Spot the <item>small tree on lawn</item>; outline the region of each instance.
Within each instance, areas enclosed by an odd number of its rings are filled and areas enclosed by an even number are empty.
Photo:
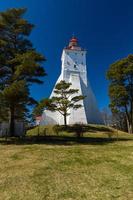
[[[83,106],[79,103],[78,105],[78,101],[79,102],[85,98],[84,96],[80,95],[75,95],[78,93],[78,89],[72,89],[71,86],[73,84],[64,82],[66,81],[61,80],[55,87],[54,94],[56,95],[52,97],[50,101],[52,101],[48,104],[50,105],[46,105],[47,108],[52,111],[56,111],[63,115],[64,119],[64,124],[66,127],[67,123],[67,116],[70,115],[70,109],[75,109],[75,110],[80,108]]]
[[[42,99],[38,104],[33,111],[33,116],[34,118],[37,116],[42,114],[44,109],[44,108],[53,112],[57,111],[58,112],[62,115],[63,115],[64,119],[64,124],[66,127],[67,123],[67,116],[70,115],[70,110],[71,108],[76,110],[77,109],[82,107],[82,105],[77,103],[85,98],[85,97],[81,95],[74,95],[78,93],[78,89],[74,89],[70,88],[71,84],[72,83],[66,83],[66,82],[62,80],[55,86],[55,91],[54,89],[55,96],[54,96],[50,99]]]
[[[33,120],[37,119],[35,118],[43,114],[44,109],[46,108],[52,110],[53,110],[52,105],[52,101],[53,100],[49,99],[43,98],[45,99],[40,100],[36,105],[33,110],[32,115]]]

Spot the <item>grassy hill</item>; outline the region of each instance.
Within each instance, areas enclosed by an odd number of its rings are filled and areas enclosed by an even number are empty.
[[[50,133],[50,129],[48,136],[44,136],[34,137],[37,132],[37,128],[28,132],[28,137],[22,140],[16,139],[8,139],[6,142],[5,139],[0,139],[0,200],[80,200],[112,200],[116,199],[121,200],[133,200],[133,136],[128,134],[109,129],[105,127],[97,126],[89,126],[89,131],[85,133],[83,138],[76,138],[73,133],[69,134],[64,132],[57,136]]]

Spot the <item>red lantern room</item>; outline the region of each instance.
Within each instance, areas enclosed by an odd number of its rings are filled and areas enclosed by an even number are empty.
[[[67,48],[67,49],[74,50],[81,50],[81,49],[78,45],[78,39],[74,36],[70,39],[68,47]]]
[[[69,46],[77,46],[78,44],[78,39],[76,37],[72,37],[72,38],[69,43]]]
[[[69,41],[73,42],[77,42],[79,40],[75,37],[71,37],[73,38]]]

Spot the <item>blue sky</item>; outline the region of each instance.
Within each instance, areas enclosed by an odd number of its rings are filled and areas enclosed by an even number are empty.
[[[0,0],[0,11],[3,11],[9,8],[16,7],[26,7],[28,10],[25,16],[30,22],[36,25],[30,37],[34,45],[38,51],[44,54],[47,60],[44,64],[48,76],[44,78],[44,85],[36,85],[31,88],[31,93],[37,100],[49,96],[54,85],[60,73],[61,65],[61,61],[60,61],[62,50],[68,43],[73,33],[73,31],[78,38],[81,46],[87,49],[87,59],[88,77],[98,102],[100,109],[107,106],[109,102],[108,93],[108,82],[105,77],[109,65],[117,60],[127,56],[129,54],[133,53],[133,0],[63,0]]]

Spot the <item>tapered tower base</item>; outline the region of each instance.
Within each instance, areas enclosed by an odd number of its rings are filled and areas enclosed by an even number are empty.
[[[97,106],[96,100],[90,85],[89,81],[87,80],[86,59],[86,50],[83,50],[80,46],[79,48],[78,43],[77,38],[73,37],[70,41],[69,46],[63,49],[62,58],[62,67],[61,74],[58,79],[56,83],[57,84],[62,80],[72,83],[71,88],[79,90],[78,95],[82,95],[86,98],[78,103],[82,105],[82,107],[76,110],[72,109],[70,110],[70,114],[67,118],[67,124],[71,124],[80,123],[86,124],[90,123],[97,124],[103,124],[103,121],[100,113]],[[45,109],[42,118],[41,124],[45,125],[50,124],[60,124],[60,125],[64,124],[63,117],[59,112],[53,112],[46,110]],[[54,88],[50,97],[55,96],[54,92]]]

